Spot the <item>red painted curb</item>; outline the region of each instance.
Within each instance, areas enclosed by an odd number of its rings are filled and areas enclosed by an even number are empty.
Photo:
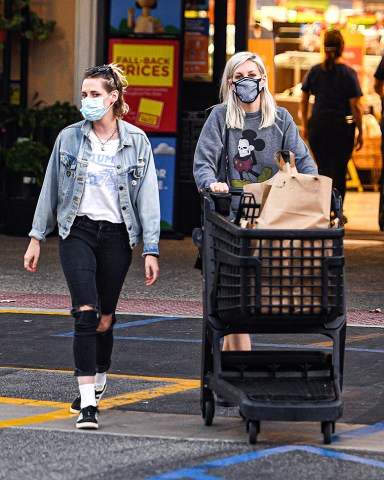
[[[121,298],[118,304],[117,312],[139,313],[152,315],[165,315],[202,316],[203,312],[202,306],[202,302],[198,301],[176,300],[146,299],[134,298],[136,299],[129,299]],[[9,307],[16,308],[68,309],[72,308],[69,295],[37,294],[14,292],[0,292],[0,307],[5,308]],[[384,326],[384,314],[380,312],[373,312],[354,310],[347,311],[347,321],[348,325],[380,326]]]

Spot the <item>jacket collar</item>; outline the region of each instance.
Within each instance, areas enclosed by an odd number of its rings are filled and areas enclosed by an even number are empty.
[[[121,144],[126,145],[132,145],[133,143],[128,131],[125,127],[125,126],[123,121],[118,119],[117,122],[120,139],[121,140]],[[92,128],[92,122],[88,120],[84,120],[83,125],[82,123],[81,129],[84,135],[88,137]]]

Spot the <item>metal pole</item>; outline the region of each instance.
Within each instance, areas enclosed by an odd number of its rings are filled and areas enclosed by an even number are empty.
[[[2,98],[4,102],[8,103],[10,96],[10,87],[11,65],[11,54],[12,40],[13,34],[11,30],[8,30],[6,39],[3,51],[3,61],[2,84]],[[4,7],[4,18],[12,18],[12,0],[5,0]]]
[[[29,46],[29,40],[23,36],[21,38],[20,65],[20,105],[25,108],[28,104],[28,68]],[[21,12],[24,17],[24,23],[22,31],[24,32],[29,29],[30,25],[30,13],[28,5],[23,8]]]
[[[226,63],[226,37],[227,15],[227,0],[215,0],[214,17],[214,49],[213,62],[214,66],[213,71],[213,85],[218,86]]]
[[[235,25],[236,25],[235,38],[235,51],[238,52],[247,50],[248,32],[248,0],[237,0],[236,2]]]

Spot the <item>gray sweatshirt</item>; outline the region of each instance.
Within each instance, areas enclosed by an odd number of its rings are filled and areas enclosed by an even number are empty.
[[[266,181],[279,170],[273,159],[275,151],[284,149],[292,151],[295,156],[297,170],[302,173],[317,174],[317,170],[308,148],[301,138],[291,115],[285,108],[277,107],[277,115],[275,123],[269,127],[259,130],[261,119],[261,111],[246,114],[245,119],[244,129],[228,129],[228,153],[227,182],[230,187],[241,188],[246,184]],[[218,181],[218,167],[225,141],[225,125],[226,105],[221,104],[214,107],[202,129],[197,145],[194,157],[194,176],[198,189],[208,188],[211,183]]]

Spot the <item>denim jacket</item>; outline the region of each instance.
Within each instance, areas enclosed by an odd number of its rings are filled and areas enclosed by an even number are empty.
[[[91,152],[91,143],[89,136],[92,126],[91,122],[84,120],[62,130],[58,136],[51,155],[29,235],[45,243],[46,235],[52,232],[57,222],[60,236],[65,239],[69,234],[78,210],[84,189],[88,162]],[[142,239],[144,242],[143,254],[158,254],[158,246],[160,231],[160,210],[157,177],[150,142],[142,130],[122,120],[118,120],[120,143],[115,159],[115,165],[117,173],[119,199],[123,218],[129,234],[130,244],[133,249]]]

